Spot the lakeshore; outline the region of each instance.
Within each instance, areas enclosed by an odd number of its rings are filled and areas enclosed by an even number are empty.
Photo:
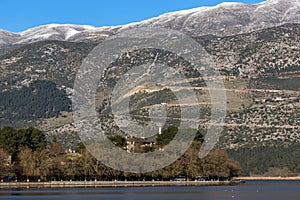
[[[247,181],[269,181],[267,180],[274,181],[300,181],[300,177],[257,177],[254,176],[250,177],[236,177],[229,181],[60,181],[38,182],[0,182],[0,189],[11,188],[65,188],[96,187],[147,187],[151,186],[155,187],[162,186],[222,186],[239,185],[244,183]]]
[[[269,181],[267,180],[274,181],[300,181],[300,176],[292,177],[266,177],[254,176],[251,176],[247,177],[235,177],[234,176],[233,181],[239,180],[244,181],[254,181],[252,180],[265,181],[263,180]]]
[[[10,187],[2,188],[0,199],[18,199],[22,200],[35,199],[45,199],[49,200],[70,199],[84,200],[89,199],[128,199],[137,200],[141,199],[150,200],[179,200],[183,199],[188,200],[205,200],[226,199],[265,200],[267,196],[273,200],[292,199],[299,199],[299,191],[300,181],[256,181],[255,183],[245,184],[241,186],[222,185],[200,186],[176,185],[172,186],[168,183],[165,185],[154,185],[146,187],[141,186],[139,187],[131,187],[134,186],[140,186],[136,184],[132,185],[112,186],[107,187],[97,186],[84,187],[82,186],[73,186],[67,187],[63,186],[59,187],[55,186],[51,187]],[[158,181],[154,181],[157,183],[162,183]],[[147,183],[152,181],[146,181]]]
[[[50,182],[0,182],[0,188],[54,188],[67,187],[65,188],[72,187],[132,187],[155,186],[220,186],[236,185],[240,183],[229,181],[52,181]]]

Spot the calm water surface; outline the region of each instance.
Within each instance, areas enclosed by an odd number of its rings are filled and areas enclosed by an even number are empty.
[[[161,199],[166,200],[183,199],[187,200],[191,199],[210,200],[235,199],[250,200],[263,200],[267,199],[272,200],[300,200],[300,181],[249,181],[245,184],[240,186],[216,186],[186,187],[182,186],[162,187],[116,187],[94,188],[72,188],[50,189],[0,189],[0,199],[40,199],[45,200],[70,199],[83,200],[106,199],[126,199],[131,200],[140,199],[159,200]]]

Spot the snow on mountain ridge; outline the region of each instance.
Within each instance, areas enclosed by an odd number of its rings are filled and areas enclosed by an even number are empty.
[[[18,37],[18,34],[4,30],[0,29],[0,46],[12,44],[10,43],[14,43],[15,39],[16,41]]]
[[[211,35],[226,36],[235,34],[246,33],[252,31],[281,25],[285,23],[300,23],[300,0],[289,1],[287,0],[268,0],[258,4],[247,4],[235,2],[225,2],[213,7],[202,7],[185,10],[166,13],[156,17],[142,21],[119,26],[107,26],[99,28],[87,25],[57,24],[51,24],[37,27],[18,33],[12,33],[0,31],[0,46],[3,45],[29,43],[46,40],[54,40],[80,42],[83,41],[100,41],[121,31],[137,27],[160,27],[180,31],[191,36]]]
[[[35,27],[19,33],[19,34],[22,39],[16,43],[22,43],[33,42],[36,40],[52,39],[61,40],[66,40],[72,36],[80,32],[88,30],[92,30],[96,28],[96,27],[91,26],[87,25],[82,25],[62,24],[50,24],[46,25]]]
[[[22,36],[27,34],[31,32],[43,29],[77,29],[88,30],[95,29],[96,27],[88,25],[83,25],[67,24],[45,24],[47,25],[43,25],[31,28],[19,33]]]
[[[193,36],[209,35],[226,36],[250,32],[256,30],[278,26],[287,23],[300,23],[300,14],[299,16],[300,8],[300,0],[289,1],[287,0],[269,0],[258,4],[247,4],[235,2],[225,2],[213,7],[203,7],[180,11],[173,12],[164,14],[155,18],[144,21],[141,22],[139,26],[158,26],[166,28],[178,30],[186,34]]]

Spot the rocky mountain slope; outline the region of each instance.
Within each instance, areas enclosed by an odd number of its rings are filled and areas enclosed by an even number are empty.
[[[224,80],[227,91],[229,113],[228,124],[232,124],[233,131],[227,132],[233,134],[239,132],[244,120],[252,121],[250,127],[254,128],[256,124],[253,115],[239,114],[240,110],[236,113],[236,108],[241,109],[242,104],[249,105],[259,101],[259,103],[266,99],[270,99],[285,96],[295,100],[299,97],[299,67],[300,57],[298,43],[300,42],[300,24],[287,24],[282,26],[263,30],[245,34],[223,37],[196,37],[195,39],[206,48],[216,62],[221,73],[225,78]],[[75,43],[56,41],[43,41],[26,45],[0,56],[1,70],[1,76],[0,87],[2,92],[21,89],[28,86],[33,82],[39,80],[45,80],[53,82],[69,96],[72,92],[73,82],[78,68],[81,64],[82,60],[93,48],[97,44],[93,43]],[[173,61],[175,65],[184,66],[184,62],[170,54],[166,54],[162,52],[159,54],[146,51],[140,51],[131,55],[137,58],[133,61],[128,55],[120,58],[116,61],[116,66],[122,68],[126,68],[146,62],[151,62],[155,59],[162,62],[167,62],[168,59]],[[250,108],[249,112],[256,113],[257,117],[263,119],[268,109],[261,109],[257,107]],[[192,85],[202,94],[205,86],[200,82],[194,81]],[[283,113],[274,115],[273,123],[280,125],[283,123],[276,122],[275,118],[280,115],[287,116],[284,110],[280,110]],[[142,104],[136,103],[137,107],[135,113],[138,114],[144,113],[138,110]],[[228,144],[229,146],[237,140],[236,136],[229,136],[233,138]],[[298,127],[296,118],[294,118],[295,123],[290,123]],[[297,133],[297,129],[294,130],[292,134]],[[235,122],[241,118],[243,120],[239,122]],[[255,133],[250,135],[255,138]],[[110,78],[114,79],[115,74]],[[259,109],[263,111],[253,111]],[[267,126],[265,130],[270,130]]]

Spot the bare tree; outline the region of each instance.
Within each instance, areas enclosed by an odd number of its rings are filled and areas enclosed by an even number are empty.
[[[35,163],[33,154],[32,150],[26,147],[21,150],[18,156],[20,160],[20,164],[22,168],[23,173],[21,173],[27,177],[27,181],[29,181],[29,177],[35,176],[34,175],[35,167]]]
[[[2,149],[0,149],[0,161],[1,159],[0,166],[0,177],[4,177],[12,174],[12,169],[11,156],[6,152]]]

